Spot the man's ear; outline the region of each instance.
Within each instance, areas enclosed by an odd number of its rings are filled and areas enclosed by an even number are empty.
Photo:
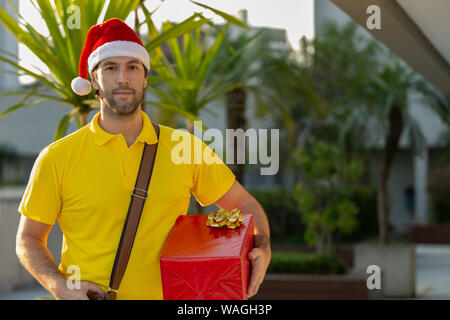
[[[145,89],[148,83],[148,77],[150,73],[150,70],[147,71],[146,67],[142,64],[144,69],[144,87]]]
[[[146,88],[148,81],[148,77],[145,77],[144,80],[144,88]]]

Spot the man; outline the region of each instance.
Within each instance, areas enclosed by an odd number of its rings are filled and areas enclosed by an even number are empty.
[[[150,68],[149,56],[136,33],[119,19],[112,19],[90,29],[80,58],[79,77],[72,81],[72,88],[77,94],[86,95],[91,91],[91,85],[87,78],[88,71],[102,108],[86,126],[44,148],[35,163],[29,181],[18,210],[22,214],[17,235],[16,251],[22,265],[52,294],[58,299],[102,299],[108,287],[111,271],[138,171],[144,143],[153,144],[158,142],[154,168],[146,200],[128,264],[117,294],[117,299],[163,299],[159,266],[159,256],[169,233],[179,215],[186,214],[192,193],[203,206],[214,204],[225,209],[239,208],[241,212],[254,214],[255,223],[255,248],[250,251],[248,256],[252,264],[252,272],[248,290],[248,297],[255,295],[263,279],[271,257],[268,221],[261,206],[236,180],[229,168],[221,161],[215,164],[174,164],[171,160],[171,152],[177,141],[171,141],[172,133],[177,130],[161,125],[159,140],[147,114],[142,111],[141,104]],[[47,236],[57,219],[64,236],[60,267],[56,266],[46,246]],[[82,281],[80,288],[71,288],[65,280],[77,270]],[[183,137],[199,143],[199,139],[183,131]],[[200,142],[204,151],[208,146]]]

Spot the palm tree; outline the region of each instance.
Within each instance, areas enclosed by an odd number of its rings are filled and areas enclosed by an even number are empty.
[[[307,142],[323,139],[327,141],[334,141],[344,150],[349,162],[355,150],[363,154],[368,142],[373,136],[373,127],[370,123],[377,123],[387,131],[383,146],[383,162],[378,181],[378,214],[380,235],[380,241],[383,245],[388,242],[387,230],[388,212],[386,196],[389,174],[402,132],[408,130],[412,146],[418,153],[424,144],[423,134],[415,120],[409,114],[407,97],[409,92],[415,90],[421,93],[430,108],[446,123],[450,123],[450,104],[415,73],[394,57],[373,40],[368,40],[358,33],[355,23],[350,23],[341,28],[332,23],[326,23],[321,28],[320,34],[313,40],[302,39],[300,53],[295,59],[289,58],[296,55],[291,51],[271,52],[266,58],[262,84],[267,88],[266,101],[260,97],[262,107],[267,106],[267,101],[278,108],[267,108],[279,124],[292,131],[292,143],[284,146],[289,155],[295,147],[301,147]]]
[[[388,244],[388,216],[387,189],[391,168],[398,149],[401,136],[404,130],[409,134],[411,147],[416,154],[423,152],[425,144],[424,136],[417,122],[411,115],[408,98],[409,93],[416,91],[427,105],[434,112],[446,123],[450,124],[450,104],[414,71],[399,59],[373,40],[366,40],[357,33],[356,25],[352,22],[341,28],[329,23],[324,25],[314,47],[312,75],[321,96],[326,98],[332,111],[332,127],[325,125],[323,130],[314,133],[333,139],[333,135],[337,137],[339,143],[349,157],[353,151],[370,148],[374,138],[378,137],[378,132],[385,138],[382,145],[383,158],[378,181],[378,190],[377,205],[379,228],[379,244]],[[379,130],[374,134],[374,128]]]
[[[176,112],[185,117],[187,129],[192,133],[194,120],[198,120],[199,112],[210,102],[217,99],[236,87],[238,85],[228,81],[213,77],[213,71],[218,59],[218,53],[229,25],[229,23],[217,33],[215,29],[220,28],[201,15],[197,13],[182,23],[175,25],[170,22],[162,23],[162,32],[167,35],[173,35],[174,28],[185,30],[188,25],[195,24],[197,28],[188,30],[181,35],[163,38],[151,20],[151,14],[145,6],[141,6],[145,15],[150,37],[160,37],[161,41],[155,45],[155,41],[146,40],[145,48],[153,52],[151,58],[154,74],[149,78],[151,85],[146,88],[153,96],[157,97],[157,101],[144,101],[144,103],[156,106],[165,110]],[[228,21],[241,27],[246,28],[244,24],[232,16],[197,2],[192,2],[198,5],[210,9]],[[218,36],[212,37],[213,33]],[[206,28],[201,29],[204,24]]]
[[[439,93],[434,90],[414,71],[396,57],[390,55],[383,59],[384,65],[382,69],[370,79],[371,86],[369,87],[374,103],[371,109],[373,114],[386,129],[384,141],[382,164],[378,181],[378,192],[377,205],[379,225],[379,244],[385,244],[389,243],[388,230],[388,212],[387,189],[391,168],[398,150],[401,135],[406,130],[409,134],[411,146],[418,155],[424,151],[425,145],[424,135],[416,120],[411,116],[410,103],[407,96],[413,91],[418,92],[424,101],[446,124],[450,126],[450,104]]]
[[[304,147],[306,143],[316,140],[333,141],[341,147],[348,156],[353,154],[352,150],[364,144],[365,140],[363,135],[364,123],[357,114],[363,109],[358,107],[364,105],[364,96],[360,94],[365,82],[365,78],[377,63],[372,59],[378,49],[374,42],[365,40],[362,36],[357,34],[356,25],[350,24],[341,29],[332,23],[326,23],[321,28],[321,33],[314,39],[301,38],[300,49],[297,53],[291,48],[265,50],[261,72],[260,92],[255,96],[262,116],[271,116],[279,127],[284,129],[279,137],[288,143],[280,144],[280,151],[289,156],[281,157],[279,178],[282,178],[282,170],[288,167],[293,150]],[[301,178],[301,170],[295,170],[294,175],[294,184]]]
[[[236,84],[237,86],[225,94],[227,125],[227,129],[242,129],[245,131],[247,127],[247,120],[245,114],[247,99],[248,95],[247,90],[252,90],[257,91],[258,87],[251,83],[259,76],[261,64],[261,59],[267,45],[267,37],[263,36],[264,29],[252,35],[250,30],[239,30],[238,35],[233,37],[229,29],[225,35],[224,42],[218,54],[219,63],[213,73],[216,78]],[[231,168],[236,176],[236,178],[242,185],[244,182],[245,164],[237,164],[238,149],[237,136],[233,144],[234,165]]]
[[[19,73],[29,75],[38,81],[38,85],[30,90],[15,90],[1,95],[22,95],[17,103],[9,107],[0,115],[0,119],[21,108],[38,104],[44,101],[51,100],[72,106],[71,111],[64,116],[60,121],[55,132],[54,141],[64,136],[70,123],[77,117],[79,127],[86,125],[88,113],[93,109],[100,107],[92,92],[87,98],[76,95],[71,88],[71,80],[78,75],[78,60],[88,31],[91,26],[114,17],[125,20],[128,16],[138,5],[142,4],[140,0],[109,1],[107,5],[104,0],[81,0],[77,1],[69,0],[36,0],[31,3],[36,7],[43,19],[49,32],[48,37],[40,33],[20,15],[19,10],[10,1],[10,3],[20,21],[16,21],[16,17],[8,14],[4,9],[0,7],[0,22],[22,43],[26,46],[48,67],[50,74],[23,67],[18,64],[15,56],[1,50],[0,60],[14,67]],[[196,29],[207,21],[199,14],[195,14],[182,23],[165,32],[151,35],[151,41],[147,41],[146,48],[151,55],[158,51],[161,43]],[[71,17],[69,6],[76,4],[79,9],[79,28],[72,28],[66,23]],[[101,12],[105,12],[103,21],[99,21]],[[142,23],[151,23],[151,16],[147,16],[147,20]],[[43,91],[51,91],[57,95],[50,94]],[[161,77],[158,81],[165,81]]]
[[[175,25],[169,22],[162,23],[162,33],[169,35],[173,33],[174,28],[185,29],[185,24],[192,23],[198,25],[195,30],[190,30],[179,37],[168,37],[159,43],[160,47],[156,48],[155,42],[144,38],[145,46],[148,50],[154,52],[151,56],[151,64],[153,68],[153,73],[148,82],[152,85],[147,86],[147,91],[158,99],[154,100],[143,100],[145,104],[156,106],[166,111],[173,112],[184,116],[189,133],[194,133],[194,121],[199,119],[200,110],[204,109],[209,103],[221,97],[240,85],[230,81],[226,76],[219,78],[214,76],[218,60],[218,53],[230,23],[246,28],[244,24],[232,16],[201,4],[194,2],[196,4],[209,9],[226,19],[228,23],[222,28],[216,26],[199,14],[195,14],[185,22]],[[159,32],[151,19],[151,13],[143,4],[142,8],[145,15],[150,37],[159,37]],[[199,214],[203,209],[197,202],[197,210]],[[203,24],[206,28],[200,28]],[[233,55],[230,59],[236,59]]]
[[[288,164],[293,150],[303,145],[312,130],[312,126],[321,121],[327,113],[327,103],[314,88],[314,83],[301,64],[298,59],[298,54],[288,47],[281,49],[270,49],[266,50],[262,60],[259,82],[255,85],[259,89],[251,92],[256,102],[257,117],[270,117],[278,128],[282,128],[279,139],[288,143],[280,143],[280,153],[288,156],[280,156],[280,169],[277,175],[279,183]],[[298,173],[293,180],[298,181]]]

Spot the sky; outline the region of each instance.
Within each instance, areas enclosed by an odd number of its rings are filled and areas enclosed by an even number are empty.
[[[270,27],[282,29],[286,29],[288,40],[293,48],[298,50],[299,44],[299,39],[304,35],[309,38],[312,38],[314,34],[314,0],[196,0],[199,2],[232,15],[234,15],[241,9],[247,9],[248,21],[249,25],[257,27]],[[202,12],[206,17],[210,18],[217,23],[222,23],[224,20],[212,12],[194,4],[187,0],[147,0],[145,3],[146,7],[153,10],[159,7],[153,16],[154,23],[158,27],[165,21],[180,22],[191,16],[195,12]],[[34,7],[29,5],[29,0],[19,0],[19,9],[25,20],[30,23],[40,32],[47,35],[48,32],[39,14],[35,11]],[[46,72],[49,70],[24,46],[19,43],[19,58],[24,61],[19,64],[27,67],[34,65]],[[22,76],[19,81],[23,84],[31,82],[33,80],[26,76]],[[130,26],[134,26],[134,13],[126,21]]]
[[[303,34],[310,38],[313,36],[313,25],[314,21],[313,6],[314,0],[196,0],[199,2],[232,15],[234,15],[241,9],[247,9],[248,13],[248,21],[251,26],[260,26],[287,29],[288,39],[293,47],[298,49],[298,42]],[[181,21],[189,17],[195,11],[201,11],[215,22],[219,23],[224,21],[222,18],[216,15],[211,10],[206,10],[186,0],[166,0],[163,2],[152,0],[146,2],[150,8],[155,9],[159,3],[161,5],[154,15],[154,20],[157,26],[164,20]]]

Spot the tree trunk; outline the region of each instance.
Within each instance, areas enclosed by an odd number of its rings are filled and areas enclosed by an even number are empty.
[[[404,126],[401,106],[394,104],[391,108],[389,114],[389,128],[388,134],[385,140],[385,147],[383,157],[383,161],[379,179],[377,206],[379,229],[379,242],[383,245],[389,243],[388,230],[388,198],[387,200],[389,175],[395,155],[398,149],[400,137]]]
[[[247,125],[245,114],[245,108],[247,96],[246,92],[244,88],[236,88],[226,94],[227,116],[227,127],[230,129],[237,129],[242,128],[245,132]],[[233,164],[229,165],[236,177],[237,181],[243,185],[244,183],[245,164],[237,164],[237,154],[238,150],[237,141],[237,137],[234,137],[234,155]],[[244,150],[239,150],[245,154],[245,142],[244,144]]]

